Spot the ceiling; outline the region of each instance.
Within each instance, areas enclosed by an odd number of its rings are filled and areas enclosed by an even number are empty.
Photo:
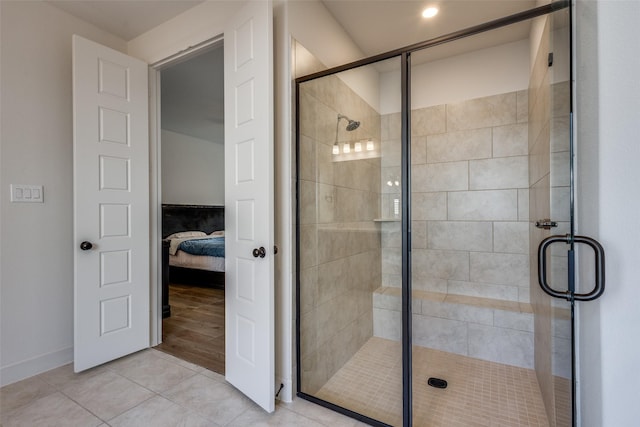
[[[323,3],[367,57],[382,53],[464,29],[535,7],[537,0],[390,0],[386,1],[374,0],[322,0]],[[521,25],[496,35],[488,33],[483,36],[485,47],[522,39],[528,37],[529,25]],[[437,5],[440,11],[434,18],[424,19],[421,15],[423,9],[429,5]],[[477,43],[472,49],[478,47]]]
[[[48,3],[127,41],[131,40],[153,28],[167,21],[185,11],[203,2],[205,0],[133,0],[129,1],[119,0],[44,0]]]
[[[366,57],[403,47],[535,7],[535,0],[320,0],[344,29]],[[163,128],[209,141],[220,142],[223,119],[223,70],[222,47],[162,71],[162,118]],[[45,0],[50,4],[123,39],[128,41],[165,22],[205,0]],[[529,31],[529,23],[522,23],[421,52],[420,62],[431,60],[526,38]],[[437,4],[440,10],[436,17],[429,20],[421,18],[421,12],[424,6]],[[238,0],[211,0],[216,1],[242,1]]]
[[[172,66],[161,71],[161,117],[162,129],[168,130],[200,139],[223,144],[224,140],[224,92],[223,47],[219,45],[204,53]]]

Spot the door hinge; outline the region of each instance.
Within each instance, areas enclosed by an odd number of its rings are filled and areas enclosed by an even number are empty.
[[[547,218],[548,219],[544,219],[536,221],[535,226],[538,228],[549,230],[549,229],[554,228],[558,226],[558,223]]]

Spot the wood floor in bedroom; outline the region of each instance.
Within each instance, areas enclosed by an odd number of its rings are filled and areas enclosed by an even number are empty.
[[[178,284],[169,284],[169,302],[171,306],[171,316],[163,320],[163,343],[154,348],[166,353],[224,375],[225,371],[225,336],[224,289],[210,288]]]

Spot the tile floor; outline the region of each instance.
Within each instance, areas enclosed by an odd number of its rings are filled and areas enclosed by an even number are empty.
[[[52,426],[59,427],[106,426],[119,427],[130,426],[141,427],[206,426],[210,427],[271,426],[348,427],[365,425],[354,420],[298,398],[292,403],[278,403],[274,414],[268,414],[227,383],[221,375],[153,349],[148,349],[79,374],[74,374],[70,364],[4,387],[0,389],[0,427],[27,427]]]
[[[538,426],[549,426],[534,371],[416,346],[413,353],[414,426],[447,427],[489,426],[493,427]],[[401,347],[397,341],[373,337],[320,389],[315,396],[395,426],[401,425],[402,411]],[[447,389],[437,389],[427,385],[427,379],[431,376],[448,380]]]

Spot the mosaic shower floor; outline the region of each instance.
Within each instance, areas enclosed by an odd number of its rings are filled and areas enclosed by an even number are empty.
[[[436,427],[503,426],[549,426],[548,422],[534,371],[416,346],[413,351],[413,372],[414,426]],[[373,337],[320,389],[315,396],[394,426],[402,426],[402,409],[401,348],[399,342]],[[428,377],[443,378],[449,383],[447,389],[439,389],[427,386]]]

